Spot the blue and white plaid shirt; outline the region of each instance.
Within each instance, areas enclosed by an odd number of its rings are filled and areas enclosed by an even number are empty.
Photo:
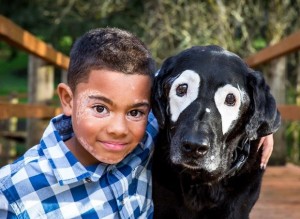
[[[0,169],[0,218],[55,218],[55,219],[66,218],[152,218],[153,210],[152,194],[151,171],[151,158],[153,150],[153,139],[157,134],[158,130],[157,121],[151,113],[148,120],[147,131],[143,140],[124,160],[115,165],[100,164],[94,166],[84,167],[73,155],[68,149],[64,143],[64,141],[70,138],[73,134],[70,117],[61,115],[52,119],[43,136],[39,144],[30,149],[20,158],[13,163]]]

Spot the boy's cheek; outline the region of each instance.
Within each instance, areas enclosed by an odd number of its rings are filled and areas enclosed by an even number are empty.
[[[76,123],[78,123],[78,124],[85,120],[92,119],[94,113],[95,113],[92,108],[88,106],[87,101],[80,101],[80,100],[76,102],[76,105],[74,109],[74,113],[73,116],[76,117]]]
[[[90,119],[92,113],[91,110],[86,107],[80,106],[79,108],[78,106],[76,113],[75,111],[75,115],[73,115],[76,119],[76,123],[79,124],[83,122],[83,121],[87,121],[91,119],[91,117]]]

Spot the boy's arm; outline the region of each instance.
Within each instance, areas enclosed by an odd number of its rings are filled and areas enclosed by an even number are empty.
[[[3,219],[10,219],[17,218],[17,217],[12,211],[9,206],[9,204],[6,198],[0,190],[0,218]]]

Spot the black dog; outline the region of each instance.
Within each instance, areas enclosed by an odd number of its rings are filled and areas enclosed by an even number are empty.
[[[268,86],[260,73],[251,69],[236,55],[217,46],[198,47],[189,48],[175,56],[168,58],[163,64],[155,80],[153,96],[153,111],[159,122],[160,132],[154,154],[153,177],[154,218],[185,218],[189,219],[198,218],[222,219],[231,218],[241,219],[248,218],[249,214],[259,195],[263,171],[260,167],[261,151],[257,151],[257,147],[260,137],[267,135],[276,131],[280,124],[280,116],[274,99],[270,93]]]

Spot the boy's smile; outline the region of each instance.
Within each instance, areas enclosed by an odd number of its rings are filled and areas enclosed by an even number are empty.
[[[69,101],[69,106],[64,107],[64,113],[72,117],[72,123],[75,136],[66,142],[67,146],[82,164],[87,165],[95,164],[101,162],[112,164],[118,163],[137,146],[144,136],[147,123],[147,119],[150,108],[151,77],[145,75],[131,74],[132,75],[112,71],[105,69],[99,70],[91,70],[88,81],[84,82],[78,84],[74,93],[70,91],[66,85],[59,85],[70,94]]]

